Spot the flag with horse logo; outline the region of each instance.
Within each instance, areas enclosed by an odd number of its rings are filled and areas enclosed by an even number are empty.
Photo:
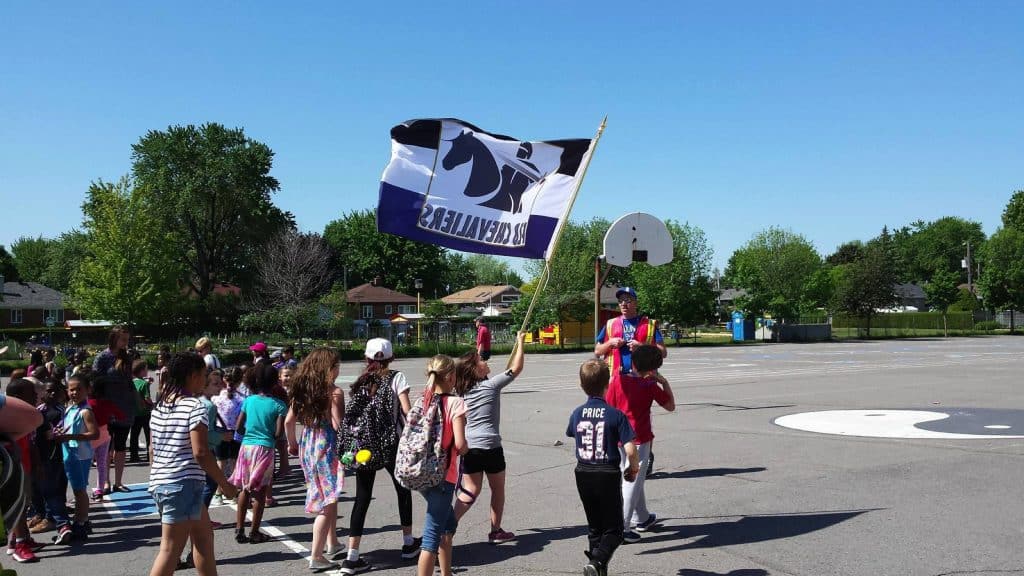
[[[378,230],[423,242],[468,252],[541,259],[550,255],[558,228],[567,218],[572,199],[591,150],[591,139],[524,141],[487,132],[458,119],[416,119],[396,126],[391,130],[392,155],[382,177],[377,214]]]

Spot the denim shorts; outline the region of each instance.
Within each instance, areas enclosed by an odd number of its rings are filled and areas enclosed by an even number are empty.
[[[151,494],[156,504],[163,524],[173,524],[200,519],[203,507],[203,493],[205,482],[201,480],[187,479],[172,483],[154,486],[151,490]]]
[[[444,480],[440,485],[420,492],[426,500],[427,507],[422,536],[421,549],[437,554],[441,538],[444,534],[454,534],[457,527],[453,506],[453,500],[455,485]]]
[[[92,459],[84,459],[80,460],[72,457],[64,459],[64,468],[68,481],[69,485],[73,491],[85,490],[88,486],[89,476],[91,468]]]

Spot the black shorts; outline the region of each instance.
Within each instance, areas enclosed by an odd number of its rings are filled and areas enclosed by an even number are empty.
[[[484,472],[488,474],[493,474],[502,472],[506,470],[506,463],[502,447],[498,447],[491,449],[470,449],[463,457],[462,463],[463,473],[468,474],[474,474],[480,472]]]
[[[108,424],[108,430],[111,437],[111,447],[116,452],[125,452],[127,448],[127,444],[132,425],[112,422]]]
[[[485,350],[481,352],[480,351],[479,355],[482,360],[486,361],[490,359],[491,355],[491,351],[489,350]]]
[[[223,441],[217,446],[216,453],[216,458],[219,460],[226,460],[237,459],[240,449],[240,442],[232,440],[228,441]]]

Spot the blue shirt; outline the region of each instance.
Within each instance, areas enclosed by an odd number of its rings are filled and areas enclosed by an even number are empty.
[[[575,438],[575,455],[580,464],[618,469],[621,462],[618,445],[633,441],[634,433],[625,414],[619,410],[607,404],[602,397],[588,397],[587,402],[574,410],[570,417],[566,435]]]
[[[287,412],[285,403],[273,397],[261,395],[252,395],[243,400],[242,411],[245,415],[243,445],[256,445],[273,448],[276,442],[276,429],[278,418],[283,418]]]
[[[638,316],[628,319],[623,318],[623,339],[627,342],[634,339],[640,320],[642,316]],[[619,349],[621,360],[620,372],[627,373],[632,372],[631,363],[631,351],[627,345]],[[596,343],[603,343],[607,338],[606,330],[607,324],[600,331],[596,339]],[[655,330],[653,343],[663,344],[663,337],[660,330]],[[614,351],[609,351],[610,355]]]

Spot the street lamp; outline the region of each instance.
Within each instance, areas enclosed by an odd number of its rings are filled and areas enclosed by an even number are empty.
[[[420,318],[421,310],[420,291],[423,287],[423,283],[422,279],[414,279],[414,286],[417,292],[417,345],[421,344],[421,316]]]

